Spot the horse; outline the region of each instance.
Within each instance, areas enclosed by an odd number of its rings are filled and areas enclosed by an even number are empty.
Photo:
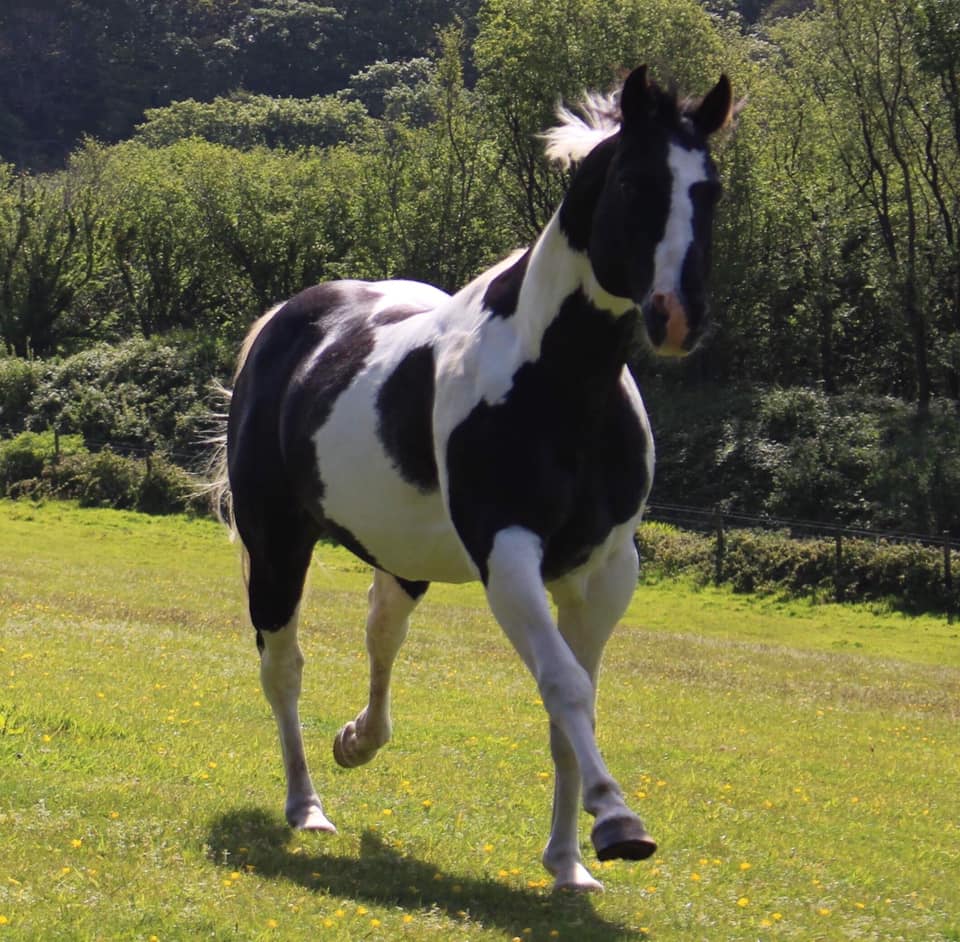
[[[653,481],[654,453],[650,424],[626,361],[641,337],[661,356],[685,356],[704,333],[714,205],[722,190],[707,141],[732,115],[731,85],[724,75],[702,100],[682,100],[656,83],[641,65],[611,95],[588,94],[578,112],[560,107],[558,126],[545,133],[547,156],[573,168],[561,205],[533,244],[501,261],[452,295],[417,282],[339,280],[310,287],[268,311],[252,327],[241,348],[226,424],[224,456],[214,489],[243,545],[249,611],[259,651],[261,685],[277,723],[287,786],[285,817],[293,828],[334,833],[308,771],[298,711],[304,660],[298,641],[298,608],[314,546],[320,539],[337,541],[374,569],[366,625],[369,685],[367,705],[334,736],[333,755],[344,768],[366,763],[391,739],[390,676],[413,610],[431,582],[482,582],[490,610],[536,681],[547,716],[555,779],[551,830],[541,859],[558,890],[602,890],[583,862],[577,838],[579,803],[594,817],[591,840],[599,859],[647,859],[657,846],[603,762],[595,737],[595,707],[602,650],[638,583],[638,558],[633,538]]]

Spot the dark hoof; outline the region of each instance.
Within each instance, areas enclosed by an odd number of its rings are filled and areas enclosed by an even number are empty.
[[[655,853],[658,845],[646,831],[641,821],[633,816],[613,819],[596,824],[591,833],[591,838],[599,860],[603,861],[613,859],[640,860],[647,859]]]

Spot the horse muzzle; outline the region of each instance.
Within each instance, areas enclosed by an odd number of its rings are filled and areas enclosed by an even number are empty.
[[[695,337],[690,323],[687,308],[678,295],[672,292],[654,292],[642,307],[647,334],[656,353],[663,356],[686,356],[692,349]]]

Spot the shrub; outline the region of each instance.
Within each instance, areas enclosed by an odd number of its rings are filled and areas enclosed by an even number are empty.
[[[39,479],[48,465],[56,461],[58,457],[56,435],[51,431],[40,433],[22,432],[10,439],[0,442],[0,494],[8,495],[15,485],[21,485],[21,491],[23,482]],[[80,435],[65,435],[59,437],[59,457],[75,455],[85,450]]]
[[[38,361],[9,356],[0,356],[0,433],[12,434],[23,431],[31,399],[39,382],[40,366]]]
[[[737,592],[777,592],[792,596],[811,595],[833,599],[837,594],[846,601],[885,602],[908,612],[957,610],[960,605],[960,580],[955,578],[952,593],[945,588],[942,549],[914,543],[898,544],[881,540],[843,539],[839,575],[836,568],[836,544],[832,538],[796,539],[787,533],[756,530],[728,530],[725,535],[722,577]],[[704,583],[715,574],[716,538],[659,523],[644,523],[636,534],[645,579],[654,580],[687,575]],[[952,571],[960,574],[960,554],[953,553]]]

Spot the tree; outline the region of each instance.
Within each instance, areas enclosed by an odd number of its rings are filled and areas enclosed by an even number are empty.
[[[715,82],[723,64],[723,45],[710,17],[692,0],[488,0],[480,11],[475,56],[480,74],[477,86],[484,96],[492,133],[502,149],[514,211],[528,239],[540,231],[558,204],[566,176],[546,164],[537,134],[553,123],[553,112],[560,99],[573,103],[588,89],[607,90],[631,67],[646,62],[665,84],[674,81],[683,89],[706,89]]]

